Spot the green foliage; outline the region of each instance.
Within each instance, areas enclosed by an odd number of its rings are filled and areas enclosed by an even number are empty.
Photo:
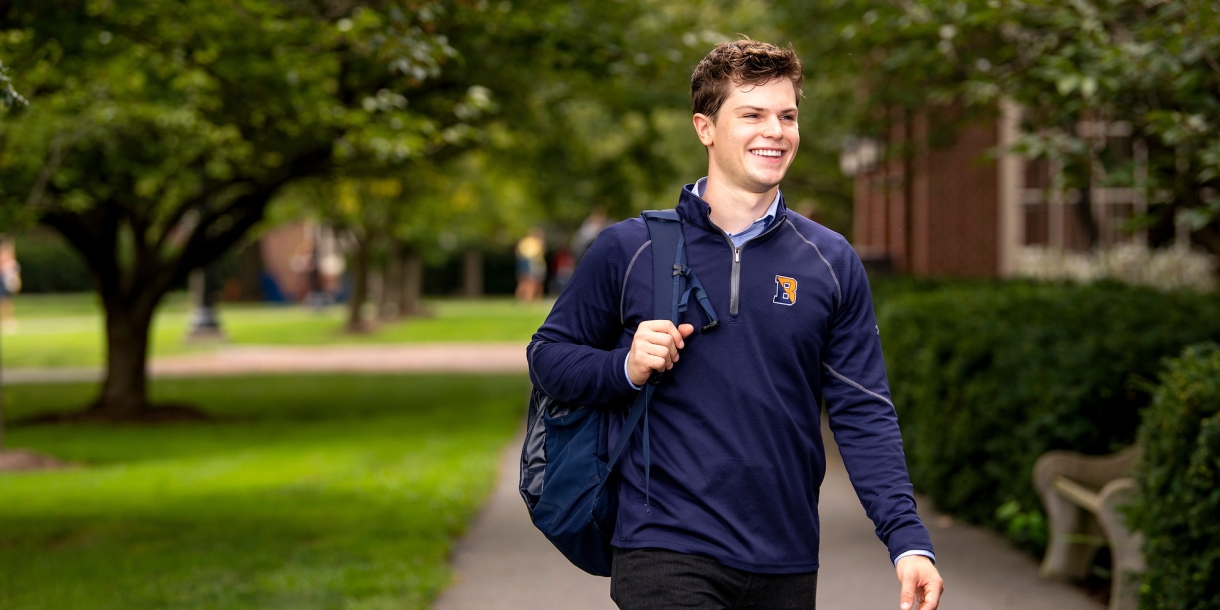
[[[62,239],[52,234],[38,232],[16,235],[17,257],[22,270],[22,293],[68,292],[88,291],[94,287],[92,275],[78,252],[70,248]]]
[[[52,6],[37,2],[8,3],[0,17],[0,47],[26,77],[33,104],[4,123],[0,163],[8,177],[0,187],[0,205],[32,208],[38,219],[62,230],[77,248],[100,259],[113,259],[101,234],[128,231],[139,253],[175,261],[181,251],[187,260],[171,269],[178,275],[214,257],[260,218],[267,198],[285,181],[351,163],[375,167],[406,158],[427,144],[460,141],[449,131],[458,121],[407,110],[401,91],[410,91],[436,76],[453,53],[442,37],[425,32],[445,8],[431,2],[408,14],[390,3],[352,3],[346,6],[244,2],[221,12],[209,3],[156,2],[118,6],[109,2]],[[450,111],[467,92],[449,92]],[[93,261],[103,276],[107,260]]]
[[[513,433],[529,381],[519,376],[361,375],[158,381],[151,388],[157,400],[195,403],[218,418],[212,422],[157,426],[23,426],[9,429],[12,444],[44,451],[80,464],[75,469],[0,476],[0,607],[29,609],[228,608],[383,608],[426,609],[451,578],[448,563],[452,546],[492,487],[500,450]],[[78,408],[89,398],[89,386],[72,385],[6,387],[13,417]]]
[[[7,72],[2,61],[0,61],[0,103],[6,109],[11,107],[28,103],[18,92],[13,89],[11,80],[6,73]]]
[[[1154,378],[1163,357],[1177,353],[1186,345],[1220,337],[1220,298],[1188,292],[1165,293],[1111,283],[1085,285],[961,282],[936,289],[887,296],[879,305],[878,315],[895,404],[900,418],[913,484],[941,509],[968,520],[1000,528],[1030,550],[1040,550],[1046,542],[1041,507],[1031,482],[1031,470],[1038,456],[1050,449],[1068,449],[1089,454],[1108,454],[1134,442],[1141,408],[1148,404],[1148,396],[1134,380]]]
[[[1144,534],[1147,570],[1141,590],[1141,607],[1150,609],[1195,610],[1220,610],[1220,551],[1215,542],[1220,539],[1220,346],[1213,344],[1186,349],[1179,357],[1168,361],[1150,407],[1144,410],[1139,436],[1143,452],[1136,474],[1138,493],[1129,513],[1130,524]]]
[[[1061,187],[1077,187],[1094,182],[1139,189],[1150,203],[1161,234],[1171,234],[1175,218],[1192,223],[1198,241],[1220,254],[1220,205],[1215,194],[1220,178],[1220,142],[1214,137],[1220,119],[1220,5],[1212,0],[1172,0],[1160,2],[1081,0],[920,0],[888,3],[848,0],[828,3],[776,2],[792,32],[817,61],[814,70],[842,117],[861,133],[887,139],[891,120],[931,110],[934,139],[946,140],[955,126],[981,116],[991,116],[1004,99],[1020,105],[1025,135],[1017,149],[1025,155],[1052,159],[1063,167]],[[1094,130],[1077,130],[1082,121],[1124,122],[1147,153],[1147,172],[1137,171],[1131,146]]]
[[[446,214],[448,201],[426,197],[430,172],[470,150],[500,142],[499,150],[519,152],[548,137],[561,159],[573,157],[570,133],[537,129],[560,104],[631,98],[619,84],[656,72],[659,65],[676,60],[665,52],[685,14],[653,0],[605,3],[378,0],[297,2],[233,1],[221,9],[204,0],[154,0],[139,3],[20,0],[0,4],[0,55],[20,72],[32,104],[8,111],[0,128],[0,224],[40,222],[60,232],[87,260],[108,313],[109,369],[98,407],[132,412],[145,406],[142,371],[149,323],[161,297],[192,270],[216,260],[266,217],[267,205],[293,183],[338,206],[329,217],[357,237],[358,280],[376,253],[371,240],[388,232],[436,234],[441,223],[462,224],[498,201],[488,197],[462,214]],[[644,147],[639,155],[621,155],[639,168],[659,157]],[[478,243],[489,236],[477,230],[456,237]],[[651,144],[650,133],[643,129],[632,142]],[[504,217],[484,215],[482,230]],[[622,103],[608,107],[618,118]],[[613,184],[630,189],[640,181]]]

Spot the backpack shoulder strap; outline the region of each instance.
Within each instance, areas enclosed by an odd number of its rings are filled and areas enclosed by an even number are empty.
[[[704,312],[707,322],[701,329],[706,333],[719,325],[718,318],[701,283],[690,267],[686,265],[685,242],[681,219],[675,209],[643,212],[652,241],[654,277],[654,319],[670,319],[676,326],[680,321],[680,315],[686,311],[692,295]],[[672,284],[672,289],[667,291],[663,283]]]
[[[684,237],[681,220],[676,210],[649,210],[643,213],[652,242],[653,274],[654,319],[669,319],[675,324],[679,323],[678,314],[679,297],[682,293],[682,276],[681,271],[685,263]]]
[[[684,240],[681,220],[675,210],[644,211],[642,212],[650,233],[653,270],[654,319],[669,319],[676,324],[678,320],[678,306],[683,276],[675,271],[675,264],[680,270],[684,256]],[[645,419],[644,436],[644,453],[646,464],[649,460],[648,429],[645,413],[656,384],[660,378],[660,373],[654,373],[649,382],[645,384],[628,414],[620,433],[618,441],[609,456],[608,467],[613,470],[641,419]]]

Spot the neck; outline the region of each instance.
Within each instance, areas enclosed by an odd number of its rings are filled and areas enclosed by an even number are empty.
[[[716,226],[729,233],[736,233],[745,229],[764,214],[775,199],[779,186],[775,186],[762,193],[758,193],[739,188],[734,188],[719,180],[710,172],[701,198],[711,206],[710,219]]]

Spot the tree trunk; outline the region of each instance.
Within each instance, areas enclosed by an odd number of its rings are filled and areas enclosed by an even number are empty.
[[[262,276],[264,272],[264,267],[262,259],[260,242],[256,241],[242,248],[239,255],[239,273],[240,289],[239,300],[246,301],[259,301],[264,297],[262,283]]]
[[[402,289],[402,258],[400,254],[401,243],[394,239],[390,239],[387,245],[387,253],[381,275],[382,280],[377,309],[379,320],[390,321],[397,319],[403,314],[399,307],[399,295]]]
[[[379,264],[371,261],[368,273],[368,286],[366,294],[366,300],[369,305],[370,303],[374,319],[378,316],[381,306],[385,299],[385,263]]]
[[[366,237],[356,239],[356,247],[351,266],[353,280],[351,293],[349,295],[348,321],[346,331],[350,333],[364,333],[369,331],[369,327],[363,315],[363,309],[368,293],[368,269],[370,260],[371,240]]]
[[[107,358],[106,377],[100,394],[90,408],[91,412],[104,414],[109,417],[127,418],[148,407],[147,394],[147,364],[149,331],[157,297],[151,306],[116,302],[104,299],[106,314]]]
[[[483,256],[481,250],[471,249],[463,253],[463,296],[470,298],[481,297],[484,293],[484,275]]]
[[[1098,247],[1100,240],[1100,233],[1097,221],[1094,214],[1091,188],[1090,175],[1086,172],[1083,179],[1083,185],[1079,189],[1080,196],[1075,207],[1077,218],[1083,228],[1089,251],[1093,251]]]
[[[414,316],[422,314],[421,302],[423,283],[423,260],[421,255],[416,251],[408,246],[402,254],[401,283],[399,294],[399,313],[404,316]]]

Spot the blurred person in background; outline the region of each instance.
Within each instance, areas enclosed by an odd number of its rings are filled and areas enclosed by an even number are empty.
[[[539,300],[543,297],[544,283],[547,273],[545,235],[541,228],[535,227],[530,229],[529,233],[518,242],[516,248],[516,264],[517,280],[516,297],[517,301],[530,302]]]
[[[6,237],[0,240],[0,321],[4,330],[12,330],[16,328],[15,311],[12,297],[21,290],[22,284],[20,272],[20,266],[15,255],[15,241]]]
[[[550,279],[548,283],[548,290],[553,294],[560,294],[566,286],[574,272],[576,265],[576,261],[570,249],[566,248],[562,248],[554,253],[551,264],[551,268]]]
[[[575,264],[579,264],[580,259],[602,231],[611,224],[604,210],[599,207],[595,207],[582,223],[572,237],[570,248]]]

